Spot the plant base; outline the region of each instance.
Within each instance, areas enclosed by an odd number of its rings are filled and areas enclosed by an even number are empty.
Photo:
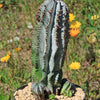
[[[38,96],[32,93],[31,90],[32,82],[28,83],[28,85],[25,85],[17,89],[14,94],[14,100],[41,100]],[[55,99],[52,100],[84,100],[85,98],[85,93],[84,92],[79,86],[75,85],[76,87],[76,91],[74,96],[70,97],[65,96],[61,95],[55,95]],[[46,100],[50,100],[48,99],[43,99]]]

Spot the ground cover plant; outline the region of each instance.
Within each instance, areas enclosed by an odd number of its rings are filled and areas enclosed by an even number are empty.
[[[39,7],[43,0],[27,0],[13,0],[7,0],[8,1],[4,0],[0,1],[0,100],[9,100],[12,98],[14,90],[21,86],[28,83],[28,82],[32,81],[32,73],[31,75],[32,70],[31,57],[31,52],[32,34],[34,29],[35,19],[36,14]],[[98,0],[90,0],[92,1],[84,0],[64,0],[64,1],[68,6],[72,17],[75,16],[74,20],[70,22],[70,25],[75,21],[79,21],[81,23],[81,27],[78,29],[80,30],[72,29],[76,27],[74,26],[70,26],[71,28],[70,33],[71,37],[69,41],[68,47],[66,55],[65,63],[63,67],[64,77],[66,77],[69,81],[79,85],[85,90],[86,94],[86,99],[89,100],[89,99],[94,100],[99,100],[100,98],[100,75],[99,77],[100,71],[100,19],[100,5],[99,7],[100,1]],[[73,35],[73,31],[77,33],[79,33],[77,35]]]

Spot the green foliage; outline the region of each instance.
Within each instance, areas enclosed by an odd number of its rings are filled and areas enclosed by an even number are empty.
[[[33,66],[32,72],[32,76],[34,81],[37,82],[41,81],[43,79],[44,75],[41,69],[42,68],[37,69],[34,67]]]
[[[55,99],[55,95],[54,94],[50,94],[52,95],[49,95],[49,98],[50,100]]]
[[[40,4],[44,1],[42,0],[38,0]]]
[[[0,0],[0,5],[1,3],[6,5],[6,6],[11,4],[12,5],[17,3],[19,1],[17,0]]]
[[[68,82],[65,82],[61,90],[61,93],[59,94],[63,94],[65,96],[71,97],[73,95],[74,91],[72,89],[71,91],[71,86],[72,86],[70,82],[66,81]]]
[[[7,42],[3,41],[1,42],[0,43],[0,49],[3,49],[5,47],[6,43]]]
[[[0,0],[0,4],[4,3],[3,2],[3,0]]]
[[[7,95],[8,94],[4,95],[3,90],[0,94],[0,99],[2,100],[6,99],[5,100],[9,100],[11,98]],[[5,97],[6,95],[6,98]]]
[[[20,65],[19,64],[19,60],[21,60],[20,54],[16,52],[17,56],[17,57],[14,58],[13,53],[11,53],[11,56],[8,62],[7,63],[8,68],[1,68],[1,65],[0,68],[0,87],[1,85],[0,91],[2,91],[0,94],[0,99],[3,100],[10,100],[13,96],[13,92],[18,88],[22,85],[20,84],[25,84],[30,81],[32,80],[30,79],[31,75],[30,72],[29,74],[27,68],[24,67],[26,66]],[[9,89],[9,90],[6,89],[10,88]],[[1,99],[2,98],[4,99]]]
[[[72,97],[73,94],[72,91],[66,91],[64,94],[64,96]]]

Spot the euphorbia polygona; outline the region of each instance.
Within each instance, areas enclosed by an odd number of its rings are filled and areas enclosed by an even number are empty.
[[[58,91],[62,94],[66,93],[66,91],[71,89],[73,85],[66,80],[62,79],[62,66],[63,66],[66,53],[68,41],[69,39],[69,26],[68,22],[69,18],[69,11],[67,6],[63,1],[59,0],[45,0],[38,11],[37,17],[36,15],[37,20],[33,34],[32,53],[33,64],[37,65],[36,66],[36,68],[41,68],[43,73],[44,73],[44,77],[41,82],[33,83],[31,91],[32,90],[35,94],[40,95],[44,95],[44,91],[51,93],[55,93]]]

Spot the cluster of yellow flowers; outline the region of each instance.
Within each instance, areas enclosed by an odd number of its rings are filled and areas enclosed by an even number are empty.
[[[95,20],[99,18],[99,15],[95,15],[90,17],[92,18],[90,19]]]
[[[81,23],[77,21],[72,22],[75,18],[75,16],[71,13],[69,13],[69,22],[71,22],[70,29],[69,34],[70,32],[70,36],[75,37],[80,33],[79,27],[81,26]],[[70,68],[76,70],[80,68],[80,66],[81,66],[79,62],[71,62],[73,63],[69,65]]]
[[[81,25],[81,23],[77,21],[73,22],[72,21],[76,18],[75,17],[72,13],[69,13],[69,22],[72,22],[71,24],[70,27],[71,28],[69,32],[71,33],[69,34],[73,37],[76,37],[80,32],[79,28]]]
[[[96,42],[97,41],[96,32],[95,34],[94,30],[92,30],[92,34],[90,34],[90,35],[87,39],[90,44],[92,44]],[[95,16],[91,16],[91,20],[95,20],[99,18],[99,15],[93,15]]]
[[[72,69],[76,70],[80,68],[81,66],[79,62],[73,62],[69,65],[70,69]]]
[[[10,58],[11,53],[12,52],[8,51],[7,55],[1,58],[1,62],[7,62]]]
[[[3,57],[2,57],[0,61],[3,62],[8,62],[9,58],[10,60],[11,53],[12,52],[8,51],[7,55]],[[17,52],[21,50],[21,48],[17,48],[15,49]]]

